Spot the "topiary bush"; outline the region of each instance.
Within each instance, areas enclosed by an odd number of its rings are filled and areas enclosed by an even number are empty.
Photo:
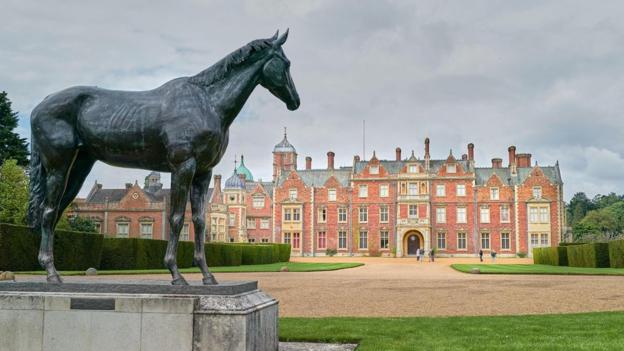
[[[615,240],[609,242],[608,245],[609,253],[610,267],[615,268],[624,268],[624,240]]]
[[[609,259],[609,245],[606,243],[593,243],[589,244],[567,246],[567,255],[569,266],[580,267],[585,267],[602,268],[610,266]]]

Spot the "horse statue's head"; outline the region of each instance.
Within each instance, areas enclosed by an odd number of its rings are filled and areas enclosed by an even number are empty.
[[[270,59],[263,66],[260,80],[260,84],[271,92],[275,96],[285,103],[289,110],[296,110],[300,105],[300,99],[290,73],[290,62],[282,49],[282,46],[288,38],[288,29],[286,32],[280,37],[277,32],[272,39],[273,53]]]

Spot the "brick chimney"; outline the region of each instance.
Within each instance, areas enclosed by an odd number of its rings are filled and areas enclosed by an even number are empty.
[[[219,204],[223,203],[223,198],[221,190],[221,179],[222,179],[221,175],[216,174],[215,176],[214,174],[214,182],[213,187],[212,200],[211,198],[212,203],[219,203]]]
[[[468,159],[469,161],[473,161],[474,159],[474,145],[473,143],[469,143],[467,146],[468,150]]]
[[[333,170],[334,168],[334,161],[335,153],[331,151],[327,152],[327,169]]]
[[[531,167],[531,159],[532,155],[529,153],[521,153],[516,155],[517,163],[517,167]]]
[[[429,170],[430,166],[430,139],[427,137],[426,136],[425,143],[425,153],[424,157],[425,163],[425,169],[428,170]]]
[[[516,161],[516,147],[512,145],[513,146],[509,146],[508,150],[509,166],[515,165]]]
[[[358,155],[354,155],[354,162],[359,162],[360,160],[360,156]]]
[[[395,150],[395,159],[396,161],[400,161],[401,159],[401,148],[399,147],[398,146]]]
[[[492,168],[502,168],[502,161],[504,161],[500,158],[492,158],[491,163],[492,161]]]
[[[306,163],[305,169],[308,170],[310,170],[312,167],[312,158],[309,156],[308,155],[305,159]]]

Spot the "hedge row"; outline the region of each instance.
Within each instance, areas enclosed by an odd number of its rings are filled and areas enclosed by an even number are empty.
[[[544,248],[533,248],[533,258],[535,264],[541,264],[561,266],[568,266],[568,256],[566,247],[546,247]]]
[[[613,268],[624,268],[624,240],[616,240],[608,242],[609,256],[610,266]]]
[[[570,266],[579,267],[585,267],[602,268],[610,266],[609,259],[609,243],[592,243],[588,244],[571,246],[567,247],[568,262]]]
[[[55,262],[58,270],[84,270],[90,267],[111,270],[164,268],[163,259],[166,252],[167,241],[135,238],[111,238],[96,234],[56,230],[55,236]],[[205,250],[208,266],[237,266],[243,264],[257,264],[283,262],[288,262],[290,258],[290,244],[250,244],[206,243]],[[0,270],[23,271],[37,270],[41,269],[37,260],[40,235],[32,232],[28,227],[5,224],[0,224]],[[177,263],[180,268],[187,268],[193,266],[193,258],[194,246],[192,242],[180,242],[178,246]]]

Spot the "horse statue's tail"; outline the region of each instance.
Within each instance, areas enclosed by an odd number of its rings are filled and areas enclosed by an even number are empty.
[[[31,138],[32,142],[30,164],[30,170],[29,172],[30,180],[28,216],[28,222],[30,226],[36,230],[41,227],[42,213],[42,204],[44,200],[46,191],[46,179],[45,170],[42,165],[38,147],[34,141],[34,138]]]

